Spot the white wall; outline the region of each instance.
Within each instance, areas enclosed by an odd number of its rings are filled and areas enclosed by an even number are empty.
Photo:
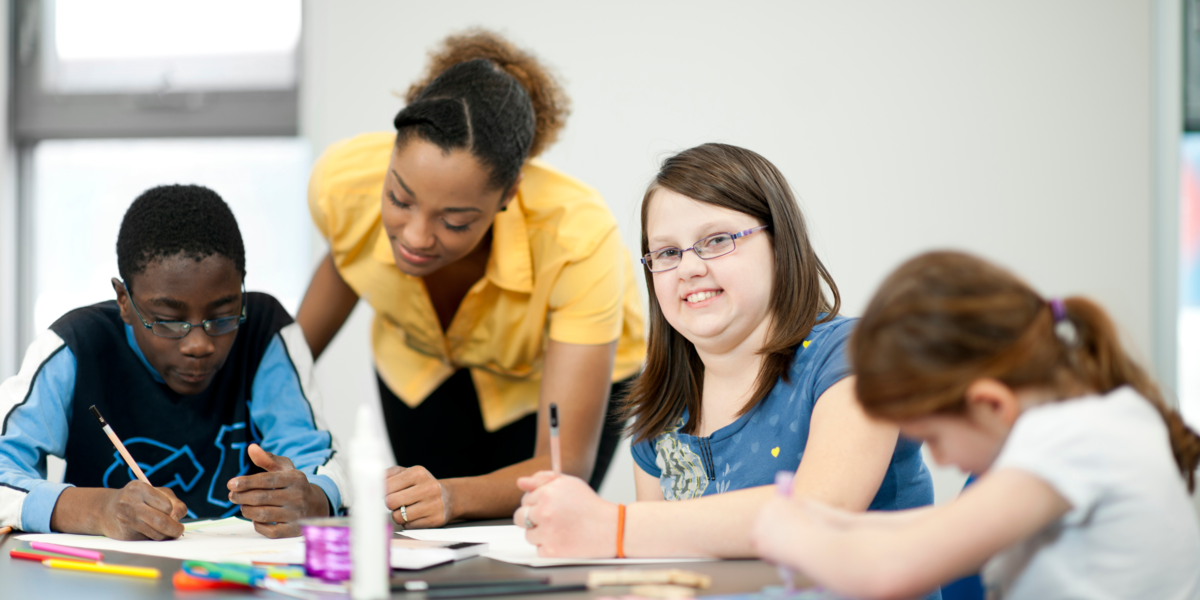
[[[564,137],[544,158],[598,188],[611,204],[630,248],[637,249],[637,202],[662,157],[707,140],[751,147],[779,165],[801,199],[819,252],[842,289],[844,313],[858,315],[878,282],[899,262],[925,249],[955,247],[980,253],[1021,273],[1046,294],[1084,294],[1097,298],[1116,315],[1134,348],[1147,359],[1151,342],[1152,62],[1150,1],[1078,0],[965,3],[952,0],[829,2],[639,2],[624,0],[583,4],[544,1],[427,3],[345,0],[307,3],[302,129],[318,152],[333,141],[364,131],[389,129],[403,92],[424,66],[426,51],[447,33],[477,24],[497,29],[559,68],[575,104]],[[318,366],[336,432],[346,436],[351,405],[374,396],[365,314],[357,314]],[[628,460],[614,468],[623,479],[605,492],[619,498],[629,493]]]

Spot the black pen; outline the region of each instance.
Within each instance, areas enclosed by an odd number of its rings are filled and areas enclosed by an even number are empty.
[[[545,585],[550,583],[550,578],[491,579],[432,581],[394,578],[390,581],[392,590],[417,591],[462,588],[528,586]]]
[[[559,425],[558,412],[556,403],[551,403],[549,407],[549,431],[550,453],[552,469],[556,474],[562,474],[562,465],[560,444],[559,437]]]

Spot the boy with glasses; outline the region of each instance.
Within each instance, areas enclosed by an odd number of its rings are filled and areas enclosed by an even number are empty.
[[[77,309],[60,318],[31,344],[19,373],[0,385],[0,524],[27,531],[96,534],[122,539],[169,539],[183,534],[180,518],[218,518],[241,513],[266,537],[299,536],[298,519],[334,514],[342,505],[343,476],[335,463],[332,435],[320,426],[310,400],[312,359],[300,328],[272,296],[244,292],[245,260],[241,235],[232,212],[219,196],[205,187],[172,185],[152,188],[135,200],[124,217],[117,242],[119,279],[112,279],[116,300]],[[114,449],[88,408],[95,406],[121,438],[154,487],[141,483]],[[46,481],[46,457],[52,454],[66,459],[65,484]]]

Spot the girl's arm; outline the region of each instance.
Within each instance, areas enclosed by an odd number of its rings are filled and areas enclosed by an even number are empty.
[[[898,434],[894,427],[878,424],[865,417],[853,394],[854,378],[847,378],[830,387],[819,399],[811,419],[810,436],[793,486],[793,494],[857,511],[865,510],[873,499],[889,466]],[[671,502],[638,502],[626,508],[624,553],[631,557],[711,557],[734,558],[755,556],[749,533],[758,510],[776,495],[773,486],[760,486],[691,500]],[[526,536],[531,543],[539,544],[541,556],[609,557],[615,553],[616,507],[594,495],[586,485],[578,485],[566,478],[546,479],[538,477],[521,480],[522,488],[531,491],[514,517],[520,525],[527,507],[533,511],[531,520],[540,525]],[[658,488],[657,480],[643,472],[636,478],[639,500],[651,497],[650,487]]]
[[[890,465],[899,435],[895,426],[871,419],[864,412],[855,395],[855,377],[850,376],[831,386],[819,397],[812,414],[809,438],[793,484],[793,496],[810,498],[834,507],[857,512],[866,511],[876,495]]]
[[[786,501],[772,502],[763,509],[754,528],[754,543],[764,557],[801,570],[820,584],[840,594],[867,599],[908,598],[921,595],[947,581],[978,571],[990,556],[1038,532],[1070,510],[1070,504],[1044,480],[1017,469],[1003,469],[982,478],[951,503],[927,510],[923,517],[912,519],[901,512],[894,515],[871,515],[871,519],[857,519],[848,524],[832,525],[808,505]]]
[[[821,395],[812,414],[809,438],[793,484],[793,496],[811,498],[833,506],[855,511],[864,511],[874,498],[890,464],[898,435],[897,428],[869,420],[854,397],[854,377],[849,377],[832,386]],[[755,556],[748,535],[758,509],[777,495],[773,486],[761,486],[681,502],[639,503],[627,509],[625,553],[629,556],[655,557],[698,556],[733,558]],[[705,523],[705,527],[696,527],[695,523]]]
[[[509,516],[521,502],[522,492],[515,484],[518,478],[550,469],[548,415],[550,402],[558,403],[563,473],[587,480],[594,465],[609,396],[617,342],[599,345],[572,344],[548,340],[540,393],[535,457],[481,476],[438,480],[422,468],[404,469],[396,466],[389,472],[387,506],[395,512],[404,504],[412,527],[437,527],[456,519],[482,519]],[[401,513],[393,512],[397,523],[403,523]]]
[[[358,296],[339,274],[333,260],[331,252],[327,254],[318,266],[297,312],[296,320],[303,331],[314,360],[317,359],[343,325],[353,310],[358,300]]]
[[[817,502],[801,500],[814,518],[820,519],[830,526],[844,528],[852,526],[862,526],[866,525],[890,528],[908,524],[915,520],[924,518],[935,511],[936,506],[926,506],[918,508],[896,511],[851,512]]]

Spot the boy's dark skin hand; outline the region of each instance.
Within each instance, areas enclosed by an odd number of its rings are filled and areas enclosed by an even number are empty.
[[[67,487],[60,495],[51,517],[52,531],[97,534],[120,540],[160,540],[178,538],[185,530],[179,520],[187,514],[187,507],[167,488],[153,488],[135,479],[119,489]]]
[[[131,276],[129,281],[112,280],[123,322],[132,327],[136,343],[146,359],[172,390],[183,396],[198,394],[208,388],[228,357],[238,332],[210,337],[200,325],[202,321],[240,314],[242,307],[242,275],[231,258],[216,254],[199,259],[182,253],[148,262],[143,271]],[[152,488],[135,479],[120,490],[96,488],[68,488],[59,496],[51,516],[51,529],[57,532],[99,535],[125,540],[158,540],[178,538],[185,531],[179,521],[188,511],[169,488]],[[329,505],[323,490],[308,482],[304,474],[294,469],[289,459],[268,454],[255,444],[247,450],[252,461],[269,472],[235,478],[229,481],[232,501],[243,504],[242,513],[254,521],[258,532],[273,538],[299,535],[298,519],[329,515]],[[194,326],[183,338],[174,339],[157,336],[146,325],[158,321],[187,321]]]
[[[254,522],[255,530],[269,538],[295,537],[301,534],[298,519],[329,515],[329,502],[324,492],[319,486],[309,483],[304,473],[295,469],[289,459],[268,453],[256,444],[251,444],[246,451],[253,462],[268,472],[232,478],[228,483],[230,501],[242,505],[241,512],[244,517]]]

